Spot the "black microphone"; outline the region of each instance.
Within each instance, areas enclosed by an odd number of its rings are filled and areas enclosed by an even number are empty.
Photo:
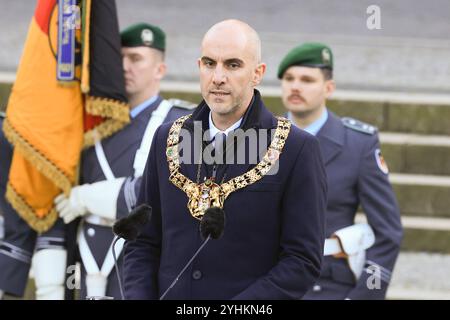
[[[113,226],[113,231],[116,236],[113,242],[112,247],[113,245],[112,251],[115,265],[116,273],[118,278],[119,288],[121,295],[122,300],[125,300],[123,291],[122,282],[117,263],[117,258],[115,252],[115,246],[118,240],[122,238],[128,241],[135,241],[141,232],[144,225],[149,221],[151,217],[152,209],[149,205],[145,204],[141,204],[130,212],[128,216],[122,218],[115,222]]]
[[[151,217],[152,209],[148,204],[142,204],[132,210],[129,215],[120,219],[114,223],[113,228],[113,232],[119,237],[129,241],[134,241],[140,233],[143,225],[147,223]]]
[[[223,234],[225,222],[225,215],[224,210],[218,207],[212,207],[207,209],[205,213],[200,222],[200,232],[205,240],[209,235],[213,239],[219,239]]]
[[[171,284],[162,295],[158,300],[162,300],[167,294],[174,286],[185,271],[190,265],[193,261],[210,239],[219,239],[223,234],[225,223],[225,214],[224,210],[218,207],[209,207],[205,212],[200,223],[200,232],[203,238],[207,238],[184,267],[177,276]]]

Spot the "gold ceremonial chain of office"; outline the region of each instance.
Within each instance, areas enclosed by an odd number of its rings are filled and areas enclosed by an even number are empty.
[[[278,121],[274,137],[263,158],[254,168],[239,176],[219,185],[211,179],[207,179],[204,183],[195,183],[179,171],[180,167],[179,152],[178,148],[181,129],[185,121],[191,117],[191,115],[186,115],[176,120],[171,127],[168,135],[166,153],[170,173],[169,180],[176,186],[186,193],[188,197],[188,202],[187,206],[192,216],[200,221],[204,213],[209,207],[216,207],[223,208],[224,202],[231,193],[255,183],[267,174],[279,158],[284,146],[290,131],[291,125],[290,121],[281,117],[277,117]]]

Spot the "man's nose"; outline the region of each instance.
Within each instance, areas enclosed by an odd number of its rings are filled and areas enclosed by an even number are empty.
[[[123,69],[124,71],[128,71],[129,69],[130,64],[128,60],[129,59],[123,58],[122,65],[123,63]]]
[[[226,75],[223,69],[223,67],[219,66],[217,66],[214,71],[213,76],[213,83],[217,86],[219,86],[226,82]]]
[[[296,92],[301,92],[302,90],[302,86],[300,81],[296,81],[296,80],[291,83],[291,91]]]

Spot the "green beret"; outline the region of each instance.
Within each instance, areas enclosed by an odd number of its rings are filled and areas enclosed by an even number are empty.
[[[121,43],[123,47],[133,47],[144,46],[154,48],[165,52],[165,33],[158,27],[150,24],[144,23],[139,23],[130,26],[121,32]]]
[[[321,43],[305,43],[292,49],[284,58],[281,62],[278,69],[278,78],[281,79],[285,71],[291,66],[304,66],[320,68],[326,68],[333,69],[333,55],[331,49],[327,46]]]

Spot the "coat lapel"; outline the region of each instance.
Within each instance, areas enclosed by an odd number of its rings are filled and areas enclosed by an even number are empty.
[[[345,129],[340,120],[334,113],[328,111],[328,118],[324,125],[320,130],[317,135],[317,137],[320,143],[320,146],[325,166],[335,157],[342,151],[345,141]]]

